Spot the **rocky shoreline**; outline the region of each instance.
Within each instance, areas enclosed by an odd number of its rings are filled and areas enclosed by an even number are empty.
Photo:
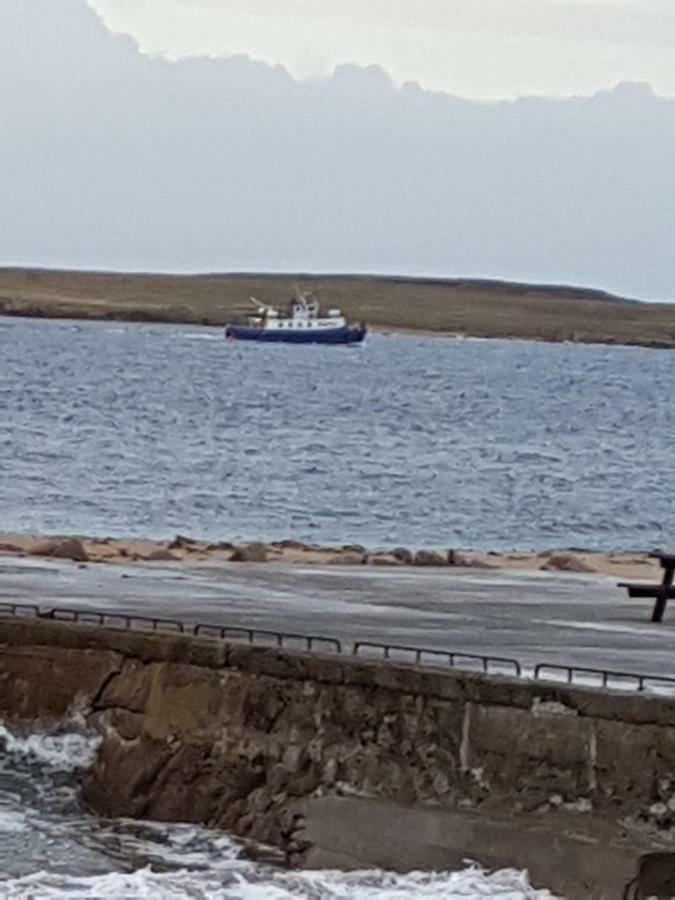
[[[659,579],[659,564],[645,552],[597,552],[561,549],[538,552],[481,551],[466,549],[418,549],[401,547],[385,549],[370,549],[358,544],[321,546],[290,539],[282,541],[237,543],[229,541],[207,542],[180,535],[170,540],[104,538],[66,535],[58,536],[0,533],[0,555],[70,560],[83,566],[100,563],[119,564],[188,564],[192,565],[265,564],[308,566],[353,566],[362,565],[422,569],[426,568],[510,570],[575,573],[613,577]]]

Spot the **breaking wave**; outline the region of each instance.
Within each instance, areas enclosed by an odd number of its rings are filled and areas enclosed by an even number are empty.
[[[101,740],[97,737],[87,732],[61,729],[51,732],[29,732],[24,734],[12,731],[0,724],[0,751],[31,762],[39,763],[58,771],[71,772],[88,769],[93,763]]]
[[[0,896],[13,900],[28,897],[43,900],[62,898],[142,898],[148,900],[318,900],[416,900],[420,898],[497,898],[501,900],[553,900],[549,892],[532,888],[525,873],[509,869],[491,873],[471,864],[461,872],[396,874],[388,872],[286,871],[268,862],[253,861],[245,857],[242,847],[226,834],[190,824],[168,824],[127,820],[101,820],[85,811],[79,801],[78,788],[80,774],[92,763],[100,741],[82,729],[70,726],[51,731],[19,733],[0,725]]]
[[[346,875],[334,872],[286,874],[282,873],[249,879],[244,871],[233,873],[230,884],[226,884],[214,873],[183,870],[170,873],[158,873],[146,868],[132,873],[113,873],[92,877],[69,877],[40,872],[23,878],[1,883],[3,896],[10,898],[38,897],[43,898],[89,898],[93,896],[103,898],[143,898],[147,900],[207,900],[284,900],[294,898],[309,900],[412,900],[419,898],[442,898],[446,900],[465,900],[469,898],[498,898],[502,900],[547,900],[553,896],[547,891],[538,891],[530,887],[524,874],[509,869],[491,874],[474,867],[459,873],[431,875],[413,874],[405,876],[371,872]]]

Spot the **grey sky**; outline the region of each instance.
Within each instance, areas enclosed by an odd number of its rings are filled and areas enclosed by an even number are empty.
[[[177,58],[188,55],[241,53],[272,64],[280,63],[298,77],[326,75],[339,63],[379,64],[399,83],[412,79],[427,87],[471,98],[499,98],[530,94],[561,95],[588,93],[624,80],[648,81],[660,93],[675,97],[675,2],[671,0],[89,0],[113,29],[134,35],[144,50]]]
[[[0,0],[0,263],[130,270],[200,271],[337,271],[479,276],[589,285],[641,297],[675,299],[675,179],[672,148],[675,144],[675,101],[658,97],[647,85],[625,84],[591,96],[565,100],[535,99],[487,103],[462,100],[411,85],[398,87],[380,67],[341,66],[329,77],[297,81],[286,71],[240,56],[172,62],[143,55],[130,37],[112,35],[83,0]],[[154,0],[133,0],[149,8]]]

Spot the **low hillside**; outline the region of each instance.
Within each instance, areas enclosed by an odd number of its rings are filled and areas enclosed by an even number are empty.
[[[638,303],[591,290],[472,280],[437,280],[359,276],[259,275],[137,275],[17,269],[0,269],[0,314],[45,317],[195,323],[221,326],[251,309],[248,299],[252,294],[265,303],[284,303],[296,285],[316,292],[324,309],[340,307],[352,321],[364,321],[378,330],[397,329],[488,337],[521,338],[554,341],[625,343],[659,347],[675,347],[675,305]]]

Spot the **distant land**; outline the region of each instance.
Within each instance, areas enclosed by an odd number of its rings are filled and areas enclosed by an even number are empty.
[[[218,274],[186,275],[104,273],[16,268],[0,268],[0,314],[29,317],[181,323],[221,326],[250,312],[249,296],[274,305],[284,304],[296,286],[316,293],[324,310],[340,307],[351,321],[366,321],[373,329],[481,337],[635,345],[658,348],[675,348],[675,304],[641,302],[583,288],[469,279],[442,279],[351,275],[272,274]]]

